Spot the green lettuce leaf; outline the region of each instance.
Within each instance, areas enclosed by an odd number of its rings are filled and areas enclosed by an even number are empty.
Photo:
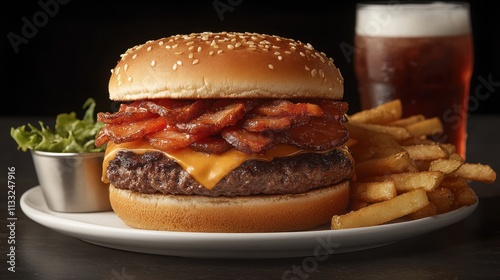
[[[95,139],[98,133],[104,124],[100,122],[96,122],[94,118],[94,112],[96,104],[94,99],[90,98],[84,103],[83,107],[86,111],[82,119],[78,119],[75,112],[59,114],[56,119],[55,130],[53,130],[49,127],[45,126],[43,122],[39,121],[40,129],[30,124],[25,125],[15,128],[11,128],[10,135],[18,143],[18,149],[23,151],[32,150],[67,153],[103,152],[107,146],[105,145],[98,147],[95,146]]]

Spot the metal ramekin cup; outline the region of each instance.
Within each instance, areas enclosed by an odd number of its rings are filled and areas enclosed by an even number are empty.
[[[94,212],[111,210],[109,199],[109,195],[108,184],[101,182],[102,166],[104,153],[60,153],[37,151],[31,151],[32,156],[39,183],[48,206],[51,210],[61,212]]]

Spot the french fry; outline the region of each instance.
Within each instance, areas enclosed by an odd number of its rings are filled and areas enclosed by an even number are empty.
[[[462,163],[464,162],[464,158],[455,152],[451,152],[453,153],[450,153],[449,158],[450,159],[456,160],[462,162]]]
[[[430,163],[428,170],[431,171],[437,171],[441,172],[445,174],[449,174],[454,172],[458,170],[462,164],[462,161],[456,159],[452,159],[448,158],[449,159],[438,159],[431,162]]]
[[[463,188],[457,189],[453,192],[454,196],[454,201],[452,206],[453,210],[459,208],[463,206],[468,206],[473,204],[477,202],[477,196],[474,191],[473,189],[468,186]]]
[[[408,132],[414,137],[417,137],[433,135],[438,133],[442,133],[444,131],[443,128],[442,124],[439,118],[435,117],[433,118],[425,119],[419,122],[412,124],[409,125],[405,127]]]
[[[397,142],[401,142],[408,139],[412,137],[410,133],[406,128],[402,127],[393,126],[389,126],[377,124],[362,123],[353,121],[351,121],[345,125],[349,130],[349,126],[354,125],[376,133],[383,133],[391,135]]]
[[[459,189],[468,187],[468,183],[466,179],[459,177],[457,177],[445,176],[443,180],[441,182],[439,186],[440,187],[449,189],[453,192],[454,192]]]
[[[388,180],[393,181],[396,189],[398,193],[402,193],[414,190],[420,188],[424,189],[426,191],[431,191],[437,188],[440,184],[445,175],[440,172],[434,171],[424,171],[422,172],[413,172],[397,173],[380,176],[370,177],[366,179],[369,181],[384,181]]]
[[[477,181],[485,183],[493,183],[496,179],[496,173],[490,166],[476,163],[477,164],[469,163],[463,163],[457,171],[452,174],[454,175],[469,180]]]
[[[449,189],[445,188],[438,188],[432,191],[428,192],[427,193],[427,194],[429,201],[433,203],[436,207],[436,213],[439,214],[447,212],[450,210],[454,202],[454,196],[453,192]]]
[[[390,199],[396,196],[397,192],[393,181],[384,181],[380,182],[357,182],[351,185],[351,198],[356,200],[365,201],[369,203],[373,203],[382,201]]]
[[[447,150],[438,144],[434,143],[435,144],[424,144],[418,145],[402,146],[409,154],[412,159],[417,160],[432,160],[443,159],[448,158],[448,154]]]
[[[390,153],[384,156],[372,158],[358,163],[356,167],[356,174],[361,178],[371,176],[381,175],[391,173],[399,173],[408,171],[413,165],[413,163],[408,153],[403,149],[401,149],[393,153]]]
[[[350,212],[342,215],[336,215],[332,217],[331,226],[332,229],[343,229],[379,225],[407,215],[425,207],[429,202],[427,195],[424,189],[419,188],[415,190],[399,195],[389,200],[375,203],[355,211]]]
[[[395,101],[390,101],[368,110],[361,111],[350,116],[347,118],[351,121],[366,123],[375,124],[382,124],[397,120],[401,118],[402,114],[402,105],[400,100],[393,100]]]
[[[416,123],[424,120],[425,118],[423,115],[419,114],[417,115],[415,115],[400,119],[387,123],[386,125],[390,126],[394,126],[405,127]]]
[[[363,135],[363,136],[358,135],[359,139],[363,139],[363,137],[369,137],[369,140],[363,140],[363,143],[359,143],[357,139],[355,144],[350,147],[354,159],[359,162],[375,157],[382,157],[380,152],[385,152],[386,156],[392,151],[402,152],[403,150],[391,136],[386,134],[374,133],[358,128],[360,129],[355,129],[357,133]]]
[[[428,205],[422,208],[421,209],[407,215],[407,218],[414,220],[432,216],[437,215],[437,209],[436,205],[431,202]]]
[[[441,146],[449,152],[447,153],[451,156],[453,154],[458,155],[458,156],[460,155],[456,154],[456,148],[453,144],[445,143],[440,143]],[[462,160],[463,162],[463,159]]]

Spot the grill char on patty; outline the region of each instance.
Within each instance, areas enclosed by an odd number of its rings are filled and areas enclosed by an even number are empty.
[[[147,152],[143,154],[137,154],[131,151],[119,151],[114,159],[110,161],[107,171],[107,176],[110,182],[114,187],[147,194],[159,193],[164,194],[187,195],[220,196],[230,196],[268,194],[294,194],[303,193],[316,188],[333,185],[351,177],[354,169],[352,159],[346,155],[346,151],[337,149],[324,153],[305,153],[290,157],[275,158],[271,161],[249,160],[244,163],[227,175],[210,190],[202,186],[187,172],[181,166],[161,152]]]

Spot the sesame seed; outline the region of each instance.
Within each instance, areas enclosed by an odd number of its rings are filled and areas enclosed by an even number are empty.
[[[215,52],[214,51],[210,51],[209,54],[211,57]]]
[[[268,66],[270,69],[274,69],[274,66],[272,64],[268,64]]]
[[[121,86],[122,82],[121,80],[118,80],[118,86]]]
[[[228,44],[227,47],[229,49],[234,49],[234,45],[230,44]]]
[[[163,40],[162,42],[161,40],[158,44],[161,46],[164,44]]]
[[[130,76],[126,79],[130,82],[133,80],[131,76]]]
[[[179,51],[174,53],[177,55],[179,55],[183,53],[182,51]]]
[[[127,71],[128,67],[128,64],[125,64],[124,66],[124,70]]]
[[[147,46],[147,51],[149,51],[153,48],[150,46],[148,48]]]
[[[114,70],[115,69],[111,69],[111,73],[113,74]]]
[[[194,54],[193,53],[189,53],[188,57],[191,58],[195,57],[194,56]]]
[[[177,63],[174,63],[172,67],[174,71],[175,70],[179,67],[178,66]]]
[[[171,46],[170,45],[166,45],[165,48],[167,49],[171,49]]]
[[[156,64],[155,60],[152,60],[151,62],[151,66],[153,66],[153,68]]]
[[[194,49],[194,46],[189,46],[188,50],[190,50],[190,51]]]
[[[137,56],[137,54],[134,54],[132,57],[132,59],[135,59]]]
[[[181,65],[183,64],[182,61],[178,60],[176,63],[176,64]]]
[[[241,44],[242,43],[238,42],[235,44],[235,48],[237,48],[241,46]]]
[[[311,75],[312,77],[316,77],[317,73],[317,70],[316,69],[312,69],[311,71]]]
[[[192,64],[194,65],[199,63],[199,59],[194,59],[196,60],[193,60]]]
[[[197,49],[197,52],[199,52],[203,49],[202,48],[200,45]]]
[[[298,53],[303,57],[305,57],[305,55],[302,51],[300,52]]]
[[[177,48],[178,46],[178,44],[175,44],[171,47],[173,48]]]
[[[283,58],[280,54],[278,57],[278,60],[282,61],[283,59]]]
[[[217,52],[217,54],[219,54],[223,53],[223,50],[219,49]]]

